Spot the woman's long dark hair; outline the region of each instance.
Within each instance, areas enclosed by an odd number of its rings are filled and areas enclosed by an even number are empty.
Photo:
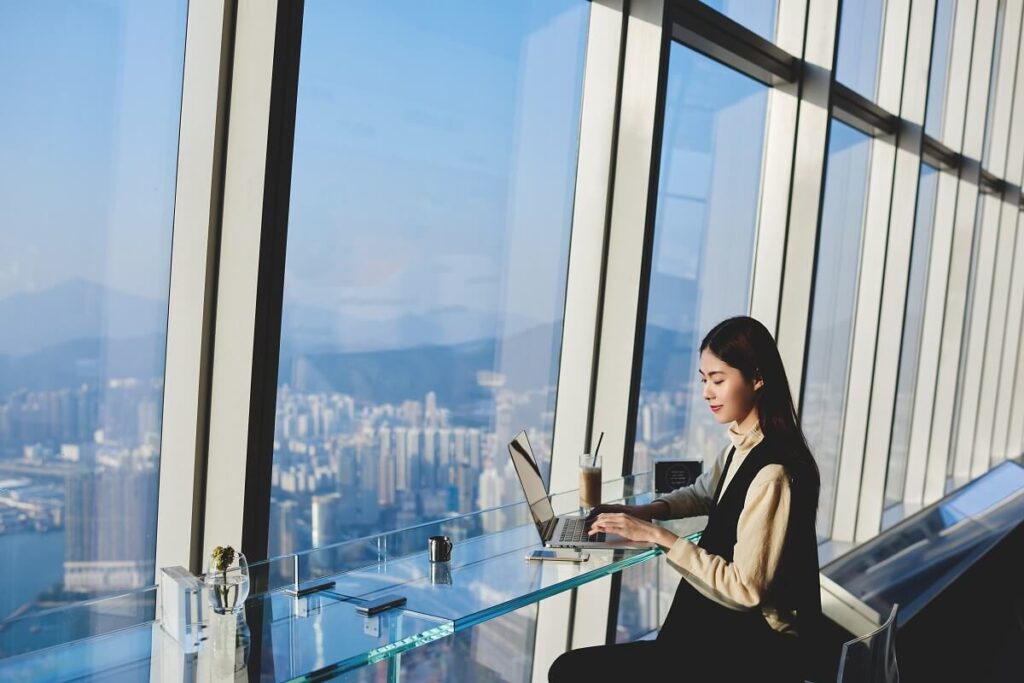
[[[739,370],[747,381],[762,380],[763,385],[755,394],[755,406],[758,412],[759,423],[765,439],[779,446],[779,452],[791,477],[802,482],[809,504],[816,508],[820,486],[820,474],[800,426],[783,364],[775,341],[763,324],[751,317],[739,316],[722,321],[709,331],[700,344],[700,353],[706,349],[730,366]]]

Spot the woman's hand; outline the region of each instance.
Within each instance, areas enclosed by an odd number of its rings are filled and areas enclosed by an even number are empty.
[[[643,520],[622,512],[601,512],[594,520],[590,526],[588,533],[593,534],[599,532],[612,533],[623,537],[631,541],[655,543],[666,548],[671,547],[678,538],[675,534],[648,521]]]
[[[594,507],[588,515],[586,520],[591,521],[599,515],[603,513],[622,513],[638,519],[649,522],[654,519],[667,519],[669,510],[666,502],[662,501],[656,501],[652,503],[644,505],[630,505],[604,504]]]
[[[599,515],[605,513],[623,513],[642,520],[650,521],[650,517],[645,516],[643,509],[642,511],[643,506],[612,504],[601,504],[591,509],[587,517],[588,523],[593,521]]]

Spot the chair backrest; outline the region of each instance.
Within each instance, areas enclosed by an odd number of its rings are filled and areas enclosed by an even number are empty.
[[[843,645],[838,674],[838,683],[898,683],[899,677],[895,651],[895,639],[898,605],[894,604],[889,617],[879,628],[861,637],[848,641]]]

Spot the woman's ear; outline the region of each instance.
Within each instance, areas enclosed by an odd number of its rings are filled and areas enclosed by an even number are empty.
[[[763,378],[756,376],[754,380],[753,387],[756,392],[763,388],[764,384]]]

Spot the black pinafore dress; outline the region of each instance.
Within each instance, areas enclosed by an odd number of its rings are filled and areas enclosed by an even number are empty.
[[[732,609],[705,596],[684,578],[680,582],[671,607],[658,636],[659,650],[676,653],[687,659],[679,667],[687,672],[687,680],[746,681],[802,681],[808,662],[807,637],[779,633],[769,626],[760,609]],[[814,507],[804,495],[811,487],[787,468],[791,486],[790,517],[779,568],[766,595],[766,601],[796,609],[798,616],[797,633],[807,634],[821,614],[818,578],[817,545],[814,527]],[[763,439],[741,463],[723,495],[722,490],[736,448],[731,451],[715,492],[715,500],[698,546],[732,563],[738,523],[749,487],[759,471],[769,464],[784,464],[771,444]]]

